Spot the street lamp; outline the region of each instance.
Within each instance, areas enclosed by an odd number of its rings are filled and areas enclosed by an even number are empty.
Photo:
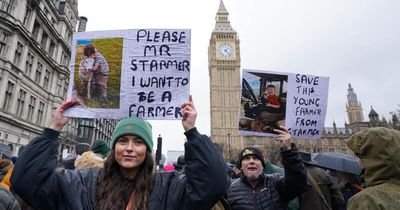
[[[229,162],[231,158],[230,155],[230,148],[231,150],[230,141],[230,135],[232,134],[228,133],[227,132],[228,140],[228,160]]]
[[[158,167],[160,165],[160,161],[162,156],[162,138],[160,133],[159,136],[157,139],[157,143],[156,158],[156,163]]]

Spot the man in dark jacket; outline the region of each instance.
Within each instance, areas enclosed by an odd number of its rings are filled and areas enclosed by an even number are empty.
[[[307,173],[307,178],[308,182],[307,191],[303,193],[300,197],[300,210],[307,210],[311,209],[316,210],[338,210],[344,206],[344,200],[340,190],[337,184],[333,181],[331,176],[326,172],[323,169],[313,166],[317,164],[315,161],[311,160],[311,154],[304,152],[299,152],[300,156],[304,163]]]
[[[265,165],[264,170],[264,174],[269,174],[278,173],[282,175],[284,175],[284,169],[276,165],[272,164],[268,158],[268,153],[266,149],[260,145],[254,145],[252,146],[260,150],[263,156]],[[288,210],[298,210],[299,208],[299,202],[297,196],[295,199],[291,200],[288,204]]]
[[[263,174],[263,172],[265,165],[262,154],[257,148],[251,147],[247,147],[242,150],[239,156],[238,164],[243,173],[241,177],[232,183],[230,188],[228,191],[228,201],[231,206],[232,210],[251,210],[255,209],[270,210],[274,210],[287,209],[287,202],[301,194],[306,188],[306,175],[302,161],[300,159],[295,145],[291,143],[291,136],[286,128],[280,127],[282,129],[274,129],[278,134],[275,139],[281,144],[281,154],[285,172],[285,176],[276,173],[268,175]]]

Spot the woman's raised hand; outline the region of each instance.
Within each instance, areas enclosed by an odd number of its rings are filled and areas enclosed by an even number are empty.
[[[189,130],[194,127],[195,127],[195,123],[197,116],[197,112],[193,102],[192,96],[190,94],[189,99],[189,101],[181,105],[183,118],[182,119],[182,124],[185,131]]]
[[[73,100],[64,100],[53,113],[53,118],[49,128],[53,129],[54,130],[61,131],[62,129],[65,125],[68,122],[69,118],[63,115],[63,112],[70,107],[78,103],[76,99],[71,99]]]

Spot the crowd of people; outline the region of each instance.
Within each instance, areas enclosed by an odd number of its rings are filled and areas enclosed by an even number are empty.
[[[394,210],[400,208],[400,132],[392,129],[382,128],[371,128],[355,134],[345,141],[359,158],[363,168],[366,190],[362,187],[357,176],[335,170],[335,177],[328,171],[319,167],[311,157],[310,153],[299,151],[292,141],[289,131],[283,127],[273,130],[277,133],[275,140],[280,147],[281,167],[273,164],[268,160],[267,151],[259,145],[246,147],[241,150],[235,163],[227,166],[220,152],[207,135],[200,134],[195,125],[197,114],[192,97],[182,105],[182,127],[187,140],[185,144],[185,155],[179,157],[177,162],[164,170],[157,171],[154,162],[152,128],[150,122],[137,118],[124,118],[116,125],[110,145],[101,140],[95,141],[90,150],[73,160],[69,167],[59,168],[57,157],[59,143],[58,136],[69,119],[62,114],[65,110],[76,104],[76,100],[65,101],[55,110],[50,126],[44,129],[41,135],[33,139],[26,147],[15,163],[6,159],[0,160],[0,209],[103,209],[161,209],[176,210],[181,209],[218,210],[222,209],[241,210],[261,209],[266,210],[294,209],[303,210],[347,210],[370,209]]]

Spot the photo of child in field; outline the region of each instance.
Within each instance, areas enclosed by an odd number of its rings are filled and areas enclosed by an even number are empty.
[[[111,38],[109,39],[78,40],[77,43],[75,61],[74,92],[83,106],[91,108],[119,108],[119,101],[120,81],[122,61],[122,54],[123,38]]]

